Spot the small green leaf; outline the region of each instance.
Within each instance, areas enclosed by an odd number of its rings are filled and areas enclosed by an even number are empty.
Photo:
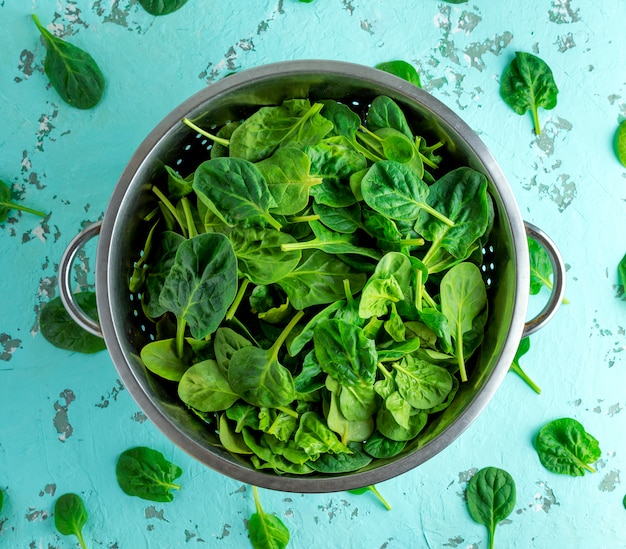
[[[139,2],[146,11],[152,15],[157,16],[167,15],[176,11],[186,4],[187,0],[139,0]]]
[[[421,87],[421,81],[418,73],[414,66],[407,62],[402,60],[393,60],[395,61],[384,62],[376,65],[375,68],[379,69],[404,79],[418,87]]]
[[[495,530],[498,523],[510,515],[514,508],[516,500],[516,488],[514,480],[508,472],[495,467],[488,467],[482,469],[475,474],[470,481],[466,491],[468,510],[473,520],[487,527],[489,534],[489,548],[493,549]]]
[[[626,120],[623,120],[619,126],[616,133],[616,150],[617,156],[622,165],[626,167]]]
[[[88,515],[81,497],[73,493],[66,493],[59,497],[55,503],[54,512],[54,520],[56,529],[63,535],[76,535],[82,549],[87,548],[82,534],[82,530],[88,519]]]
[[[626,253],[621,260],[618,265],[618,284],[620,285],[622,293],[626,293]]]
[[[32,18],[46,41],[47,52],[44,62],[44,70],[52,85],[64,101],[73,106],[82,109],[89,109],[95,106],[103,96],[105,85],[105,79],[95,60],[89,53],[55,36],[41,25],[37,17],[33,13]]]
[[[45,304],[40,313],[39,324],[41,333],[46,340],[56,347],[66,350],[88,354],[95,353],[107,349],[104,340],[88,332],[78,325],[68,314],[60,298],[56,297]],[[74,299],[78,305],[89,317],[97,319],[96,297],[94,292],[85,291],[74,294]]]
[[[362,488],[350,490],[348,492],[356,495],[360,495],[364,494],[368,492],[372,492],[379,500],[387,510],[392,510],[392,508],[382,495],[378,490],[375,485],[371,485]]]
[[[519,362],[520,358],[530,349],[530,337],[525,337],[520,342],[517,352],[509,369],[514,372],[538,394],[541,394],[541,389],[525,372],[522,368]]]
[[[15,209],[36,215],[40,217],[47,217],[45,213],[23,206],[12,201],[11,196],[11,191],[8,185],[1,180],[0,181],[0,223],[6,221],[11,210]]]
[[[181,486],[172,482],[182,475],[182,470],[176,465],[166,460],[161,452],[145,447],[135,447],[125,451],[119,456],[116,467],[116,475],[119,486],[126,494],[148,500],[160,502],[169,502],[173,500],[172,489],[179,490]]]
[[[253,490],[256,512],[252,514],[249,520],[248,525],[249,534],[251,543],[254,549],[285,549],[290,539],[290,534],[288,529],[284,524],[277,516],[265,513],[262,507],[259,499],[257,486],[252,486]]]

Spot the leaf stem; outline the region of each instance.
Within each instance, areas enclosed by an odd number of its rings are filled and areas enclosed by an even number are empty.
[[[185,216],[186,223],[189,237],[190,238],[197,236],[197,232],[195,222],[193,218],[193,215],[191,211],[189,201],[186,196],[181,199],[181,202]]]
[[[185,334],[186,327],[187,323],[185,319],[179,317],[177,320],[176,345],[176,349],[178,357],[182,357],[184,352]]]
[[[258,489],[256,486],[252,485],[253,495],[255,504],[256,512],[260,515],[264,513],[263,509],[261,505],[258,493]]]
[[[392,508],[382,495],[377,489],[375,485],[372,485],[367,488],[372,491],[381,502],[387,510],[391,511],[393,509]]]
[[[79,542],[81,548],[83,549],[87,549],[86,542],[85,544],[84,538],[82,534],[82,531],[78,530],[75,534]]]
[[[246,290],[250,282],[249,278],[244,278],[240,284],[238,291],[233,302],[228,310],[224,320],[229,321],[233,319],[240,304],[244,296]]]
[[[450,227],[454,227],[455,225],[454,221],[453,221],[430,206],[425,203],[418,203],[418,206],[442,222]]]
[[[510,367],[510,370],[514,372],[526,382],[530,386],[532,390],[538,394],[542,393],[540,387],[528,376],[517,362],[513,362]]]
[[[460,377],[462,382],[466,382],[468,380],[464,358],[463,347],[463,343],[461,323],[457,321],[457,342],[456,340],[457,348],[457,359],[459,367]]]
[[[213,141],[226,147],[229,147],[230,141],[212,134],[202,129],[185,117],[181,121],[190,128],[194,130],[201,135],[210,139]]]
[[[532,114],[535,133],[538,137],[541,133],[540,122],[539,123],[538,110],[536,104],[533,104],[532,109]]]
[[[318,221],[320,218],[320,216],[316,214],[309,214],[311,215],[293,216],[292,216],[286,219],[290,223],[297,223],[314,221]]]
[[[9,209],[14,209],[22,211],[33,214],[40,217],[45,218],[48,214],[40,211],[29,208],[25,206],[20,205],[14,202],[6,202],[0,201],[0,207],[5,207]]]
[[[177,210],[166,196],[161,192],[159,188],[153,185],[151,189],[153,192],[172,215],[176,221],[179,225],[186,239],[188,236],[186,224],[182,222],[179,215]]]
[[[299,310],[285,327],[274,343],[270,349],[270,354],[274,359],[278,354],[280,348],[288,336],[291,331],[305,314],[303,310]]]

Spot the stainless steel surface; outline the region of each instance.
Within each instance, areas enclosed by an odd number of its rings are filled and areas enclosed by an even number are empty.
[[[105,214],[98,243],[96,266],[96,294],[101,327],[109,352],[123,382],[147,416],[174,443],[204,464],[241,481],[263,487],[296,492],[331,492],[370,485],[398,475],[421,464],[438,453],[462,433],[484,408],[504,378],[524,332],[530,280],[526,230],[513,194],[497,163],[477,135],[452,111],[425,91],[387,73],[359,65],[330,61],[292,61],[264,66],[229,76],[194,95],[171,113],[150,133],[135,153],[118,181]],[[496,213],[494,227],[487,247],[490,317],[483,343],[477,354],[469,381],[463,384],[452,405],[428,426],[417,441],[397,458],[375,462],[365,471],[331,476],[318,474],[296,477],[254,470],[218,446],[215,435],[178,401],[176,394],[146,371],[139,358],[139,350],[150,337],[148,322],[143,320],[139,299],[127,289],[134,259],[141,250],[147,230],[139,219],[150,208],[150,184],[163,182],[163,165],[175,165],[182,171],[192,171],[207,154],[207,144],[180,121],[186,116],[204,127],[218,126],[228,121],[242,118],[260,105],[275,104],[292,97],[328,98],[349,101],[354,108],[364,107],[379,94],[386,94],[399,103],[409,115],[410,122],[430,137],[444,140],[456,163],[471,166],[487,175]]]

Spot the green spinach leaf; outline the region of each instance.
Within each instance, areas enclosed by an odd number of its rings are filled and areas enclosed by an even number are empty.
[[[90,354],[105,350],[106,346],[103,339],[88,332],[78,325],[68,314],[60,298],[56,297],[45,304],[40,312],[39,325],[42,336],[55,347],[75,352]],[[97,319],[96,297],[94,292],[84,291],[74,295],[75,302],[89,317]]]
[[[44,62],[44,70],[52,85],[64,101],[71,105],[80,109],[89,109],[95,106],[102,98],[105,87],[105,79],[95,60],[89,53],[55,36],[41,25],[37,17],[33,13],[32,18],[46,42],[47,53]]]
[[[526,373],[522,368],[519,361],[521,357],[529,351],[530,347],[530,337],[524,337],[520,342],[519,346],[513,361],[509,369],[514,372],[524,380],[530,388],[538,394],[541,394],[541,389]]]
[[[375,485],[366,486],[366,487],[350,490],[349,489],[349,493],[359,495],[365,494],[370,492],[374,494],[387,510],[392,510],[392,508],[382,495],[378,490]]]
[[[266,513],[263,509],[259,499],[257,486],[252,486],[253,490],[256,512],[251,515],[248,524],[249,538],[254,549],[285,549],[290,539],[290,534],[288,529],[284,524],[277,516]]]
[[[176,11],[182,7],[188,0],[139,0],[139,2],[146,11],[152,15],[157,16],[167,15]]]
[[[592,473],[596,471],[590,464],[598,460],[601,455],[599,443],[593,436],[586,432],[582,424],[571,418],[560,418],[552,421],[543,426],[536,437],[535,446],[542,465],[551,472],[573,476],[583,476],[587,470]]]
[[[618,264],[618,283],[620,287],[620,291],[622,292],[622,295],[626,293],[626,253]]]
[[[477,472],[471,479],[466,490],[467,504],[470,515],[474,521],[487,527],[489,534],[489,548],[493,549],[496,525],[511,514],[515,506],[516,498],[516,488],[514,480],[508,472],[495,467],[487,467]]]
[[[195,364],[187,369],[180,379],[178,387],[178,394],[182,402],[201,412],[213,412],[226,410],[236,402],[240,397],[231,387],[226,376],[214,360],[207,360]]]
[[[615,141],[615,146],[617,157],[621,164],[626,167],[626,120],[623,120],[619,125],[616,132]]]
[[[62,495],[56,500],[54,508],[54,521],[56,529],[63,535],[72,535],[76,536],[82,549],[86,549],[86,545],[82,531],[88,519],[88,515],[81,497],[73,493],[67,493]]]
[[[540,136],[541,130],[538,114],[538,106],[548,110],[556,107],[558,90],[551,69],[543,60],[536,56],[525,52],[516,52],[516,56],[502,74],[500,85],[500,93],[505,102],[520,116],[530,110],[532,114],[535,134]]]
[[[139,446],[124,451],[118,458],[116,466],[116,476],[119,486],[127,495],[134,496],[150,501],[163,502],[169,502],[173,500],[172,490],[178,490],[182,487],[174,482],[182,473],[180,467],[168,461],[161,452],[147,447]]]
[[[8,185],[1,180],[0,181],[0,223],[5,222],[9,215],[9,212],[13,209],[30,213],[43,218],[47,216],[44,212],[38,211],[16,203],[12,201],[11,191]]]
[[[393,61],[385,62],[375,65],[375,68],[387,72],[404,79],[418,87],[421,87],[421,83],[419,75],[414,66],[407,62],[402,60],[395,60]]]
[[[191,363],[192,353],[190,346],[185,346],[182,356],[177,353],[175,339],[172,338],[168,339],[158,339],[147,344],[141,349],[140,356],[143,363],[147,369],[165,379],[172,381],[179,381],[188,368]]]

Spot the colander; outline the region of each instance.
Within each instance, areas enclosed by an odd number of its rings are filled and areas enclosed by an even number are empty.
[[[87,331],[103,337],[121,380],[144,413],[173,443],[207,466],[237,480],[265,488],[296,492],[330,492],[359,488],[387,480],[416,467],[437,454],[459,436],[481,412],[506,375],[522,337],[539,329],[554,315],[564,295],[565,267],[556,246],[543,232],[529,223],[524,223],[513,194],[500,167],[477,135],[453,112],[428,93],[391,74],[361,65],[335,61],[307,60],[271,64],[234,74],[201,90],[170,113],[143,141],[123,172],[113,192],[102,222],[86,228],[70,242],[59,265],[60,295],[71,317]],[[488,289],[490,315],[482,344],[472,360],[470,380],[462,384],[452,404],[427,425],[416,440],[401,455],[385,460],[374,460],[366,469],[351,473],[290,476],[255,470],[220,446],[217,434],[185,407],[173,390],[146,370],[139,356],[141,348],[154,336],[140,306],[140,296],[129,292],[129,279],[150,227],[141,218],[155,206],[151,185],[165,183],[165,166],[172,166],[182,173],[190,173],[207,157],[211,144],[180,122],[185,116],[207,130],[248,116],[262,105],[276,105],[288,98],[333,99],[347,103],[354,110],[364,109],[378,95],[388,95],[402,107],[412,125],[431,142],[444,141],[455,164],[470,166],[486,174],[495,209],[495,224],[483,252],[482,270]],[[97,235],[95,286],[99,322],[87,317],[74,300],[72,292],[72,262],[83,245]],[[528,233],[545,248],[553,265],[554,283],[550,299],[539,315],[526,322],[530,280]]]

